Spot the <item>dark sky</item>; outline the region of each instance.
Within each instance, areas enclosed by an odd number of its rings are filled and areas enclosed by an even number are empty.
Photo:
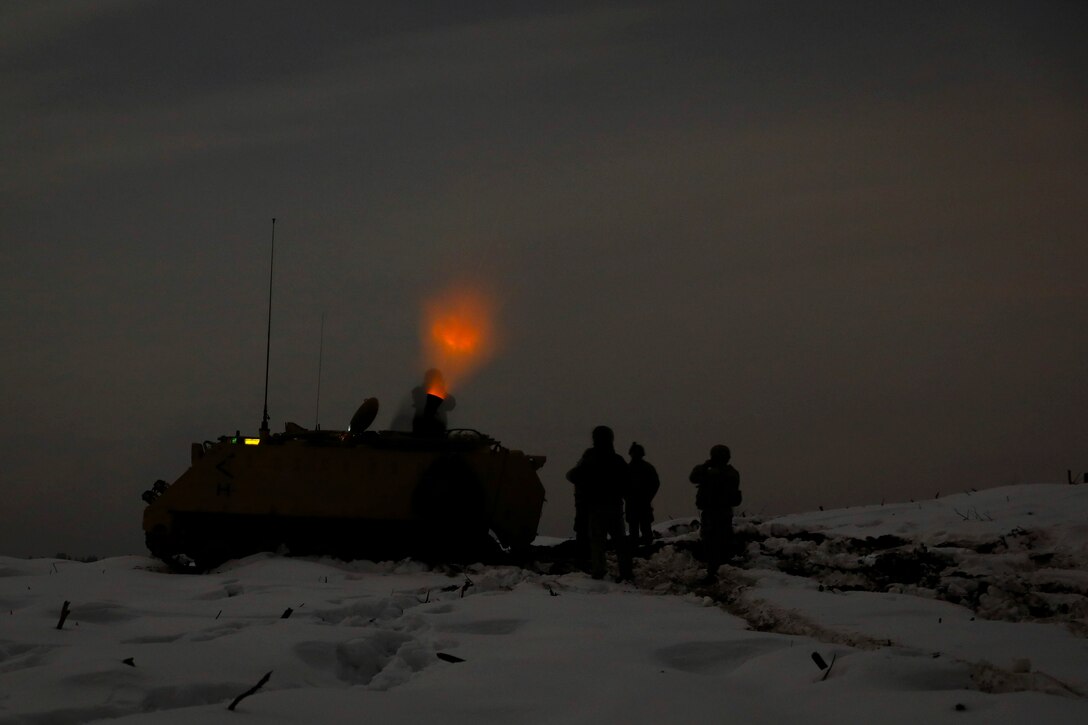
[[[143,552],[140,493],[158,478],[173,480],[187,467],[190,442],[258,428],[262,405],[271,218],[278,218],[269,407],[274,431],[288,421],[315,423],[321,320],[325,315],[320,410],[322,428],[344,428],[363,397],[381,398],[380,428],[422,373],[418,328],[425,301],[453,282],[486,288],[498,301],[499,351],[475,376],[451,386],[459,402],[450,424],[485,430],[509,446],[548,456],[543,534],[567,534],[573,498],[564,477],[600,422],[614,427],[621,450],[637,439],[663,475],[658,519],[694,511],[688,472],[715,442],[732,446],[750,511],[766,514],[912,498],[1012,483],[1065,480],[1066,468],[1088,470],[1088,203],[1088,6],[1081,2],[534,2],[163,3],[15,0],[0,5],[0,267],[3,415],[0,554],[113,554]]]

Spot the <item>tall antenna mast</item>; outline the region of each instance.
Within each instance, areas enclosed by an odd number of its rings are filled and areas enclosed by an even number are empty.
[[[264,393],[264,402],[262,422],[260,429],[260,434],[262,438],[267,437],[269,433],[269,429],[268,425],[269,419],[267,404],[269,379],[270,348],[271,326],[272,298],[274,257],[275,218],[272,219],[272,237],[271,244],[269,286],[268,323],[266,342],[266,371]]]
[[[319,416],[320,406],[321,380],[323,352],[323,340],[325,320],[325,314],[323,311],[321,321],[319,351],[319,358],[317,386],[317,399],[315,411],[315,430],[320,430]]]

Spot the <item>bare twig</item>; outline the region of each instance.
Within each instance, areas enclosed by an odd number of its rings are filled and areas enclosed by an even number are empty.
[[[234,711],[239,702],[249,696],[254,694],[264,685],[269,681],[272,671],[267,672],[255,686],[236,697],[228,707],[227,710]]]
[[[59,630],[62,629],[65,622],[70,613],[70,601],[65,600],[63,604],[59,620],[56,628]]]

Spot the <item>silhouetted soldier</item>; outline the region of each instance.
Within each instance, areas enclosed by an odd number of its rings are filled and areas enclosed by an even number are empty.
[[[701,537],[704,545],[708,580],[715,579],[720,565],[728,558],[732,544],[733,530],[732,523],[733,507],[740,504],[739,472],[730,464],[731,450],[725,445],[716,445],[711,448],[710,459],[694,467],[689,480],[697,485],[696,504],[701,513]]]
[[[630,579],[632,575],[631,558],[623,527],[623,497],[629,482],[628,464],[613,449],[613,431],[606,426],[598,426],[592,432],[593,446],[585,451],[576,466],[567,473],[567,478],[575,487],[576,508],[584,520],[590,548],[590,566],[592,578],[603,579],[606,570],[605,553],[608,537],[614,542],[619,562],[619,579]]]
[[[649,544],[653,539],[652,527],[653,521],[652,501],[659,489],[660,483],[658,474],[654,466],[644,459],[645,449],[635,441],[629,448],[630,460],[629,464],[630,482],[625,500],[625,511],[631,542]]]

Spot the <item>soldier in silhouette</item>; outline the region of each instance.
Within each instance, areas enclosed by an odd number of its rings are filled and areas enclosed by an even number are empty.
[[[731,464],[731,451],[726,445],[716,445],[711,448],[709,460],[694,467],[689,480],[697,486],[696,505],[701,513],[701,534],[707,567],[706,580],[711,581],[716,579],[719,566],[729,557],[733,536],[733,508],[741,503],[738,472]]]
[[[652,530],[653,518],[652,500],[660,488],[659,476],[654,466],[645,460],[645,450],[639,443],[633,442],[629,449],[630,460],[628,465],[630,474],[630,483],[625,500],[625,513],[632,544],[652,544],[653,536]]]
[[[623,523],[623,498],[630,481],[627,462],[613,450],[614,434],[608,426],[597,426],[592,432],[593,446],[586,450],[574,468],[567,473],[567,478],[575,487],[575,496],[578,513],[583,518],[590,549],[590,571],[594,579],[602,579],[606,571],[605,551],[609,537],[613,540],[619,561],[619,580],[632,579],[632,563]]]

